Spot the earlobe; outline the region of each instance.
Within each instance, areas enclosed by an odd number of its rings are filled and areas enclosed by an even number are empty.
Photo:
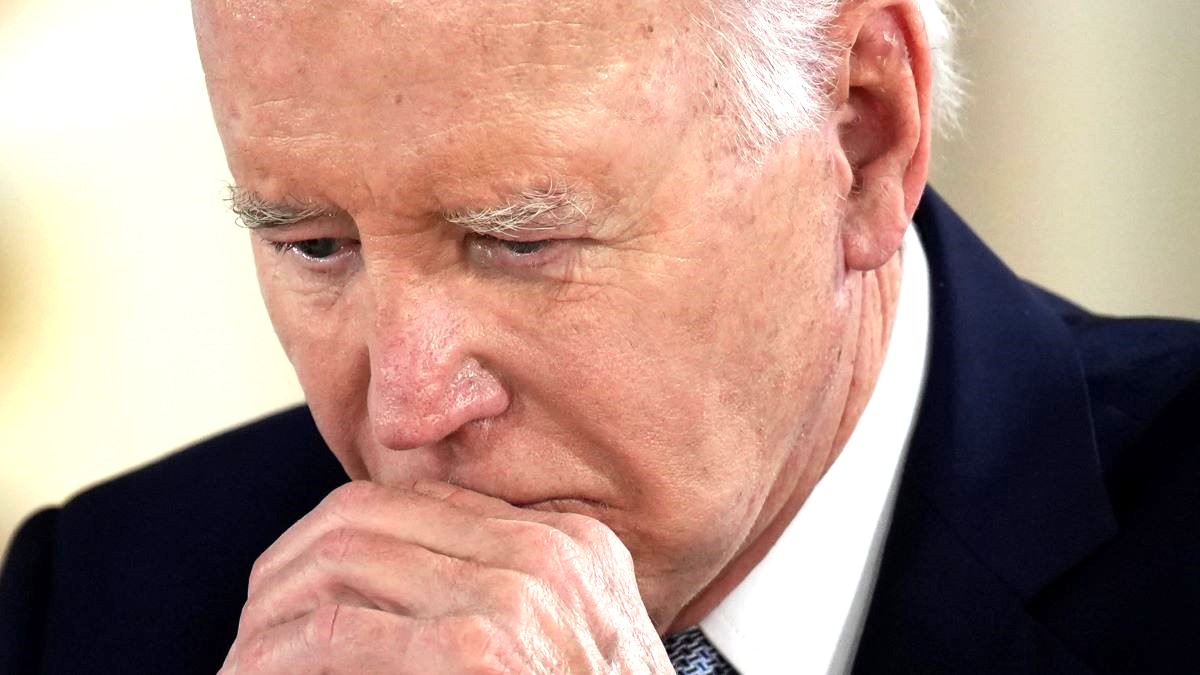
[[[840,17],[837,27],[849,46],[842,54],[834,97],[834,113],[830,120],[836,134],[839,186],[843,191],[842,237],[846,268],[861,271],[876,269],[891,259],[900,246],[925,185],[928,168],[929,140],[930,57],[922,20],[913,0],[867,0],[849,5]]]

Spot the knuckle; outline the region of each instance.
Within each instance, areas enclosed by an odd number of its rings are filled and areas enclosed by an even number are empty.
[[[610,528],[599,520],[578,514],[564,514],[566,521],[564,528],[569,530],[572,534],[584,544],[603,548],[612,544],[617,538]]]
[[[315,654],[328,654],[340,640],[346,640],[346,635],[355,633],[358,628],[357,614],[351,611],[347,606],[340,604],[332,604],[319,607],[307,616],[301,635],[305,648]]]
[[[342,562],[355,551],[359,544],[359,535],[355,530],[347,528],[335,528],[320,535],[312,546],[312,554],[318,563],[328,566],[332,566]]]
[[[465,654],[479,654],[486,653],[491,647],[495,639],[495,628],[489,620],[482,616],[472,615],[461,619],[450,624],[450,628],[453,632],[452,636],[456,647],[460,648]]]
[[[572,537],[562,530],[549,526],[537,524],[531,524],[527,531],[526,538],[526,547],[538,558],[546,562],[555,562],[573,558],[578,552],[578,544]]]
[[[308,615],[305,619],[301,636],[304,644],[309,650],[325,651],[332,640],[333,631],[339,628],[339,615],[342,609],[341,605],[337,604],[320,606]]]
[[[494,623],[481,615],[459,616],[446,621],[441,626],[441,640],[457,655],[458,671],[478,675],[507,675],[518,671],[508,666],[512,661],[511,655],[512,649],[508,646],[503,634]]]
[[[351,604],[333,603],[320,606],[306,617],[300,638],[308,652],[320,657],[351,654],[376,648],[380,645],[401,644],[407,639],[405,633],[389,622],[384,614]]]
[[[341,486],[334,490],[324,499],[321,505],[336,515],[348,517],[366,505],[374,502],[378,497],[379,487],[367,481],[352,481]]]
[[[576,514],[571,514],[572,523],[571,527],[576,537],[583,546],[591,551],[607,558],[615,558],[619,560],[631,559],[628,549],[616,534],[606,525],[599,520]]]
[[[244,604],[239,618],[238,631],[239,636],[252,634],[254,632],[265,623],[262,617],[266,614],[263,606],[263,602],[259,596],[251,595]]]
[[[264,671],[272,656],[272,648],[262,636],[257,636],[248,642],[236,644],[226,662],[231,662],[235,667],[235,672],[247,672],[252,673]]]
[[[581,547],[570,535],[556,528],[540,524],[530,524],[521,540],[520,551],[521,566],[526,572],[549,582],[555,582],[571,576],[569,570],[576,568],[581,560]]]
[[[261,555],[255,560],[252,566],[248,581],[248,596],[253,596],[256,590],[262,586],[270,575],[274,567],[272,557],[269,552]]]
[[[516,572],[508,572],[496,581],[494,587],[499,608],[506,616],[523,618],[529,616],[534,608],[543,598],[544,593],[537,579],[531,576]]]

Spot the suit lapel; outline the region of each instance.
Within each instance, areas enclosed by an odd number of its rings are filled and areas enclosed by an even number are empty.
[[[919,419],[914,430],[880,573],[855,667],[860,670],[907,654],[915,670],[944,672],[954,655],[968,660],[953,664],[979,672],[1026,672],[1039,663],[1050,672],[1077,672],[1082,667],[1023,609],[1026,601],[1115,533],[1115,524],[1098,460],[1086,384],[1074,343],[1060,317],[996,258],[932,191],[928,191],[915,220],[929,259],[932,299],[931,356]]]

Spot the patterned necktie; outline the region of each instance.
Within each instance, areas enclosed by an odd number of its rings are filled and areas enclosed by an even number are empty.
[[[697,626],[687,630],[667,637],[664,642],[669,657],[678,675],[738,675],[730,664],[726,662],[715,648],[707,639]]]

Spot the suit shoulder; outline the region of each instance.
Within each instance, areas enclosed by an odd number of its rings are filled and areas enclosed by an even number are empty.
[[[1194,400],[1200,388],[1200,323],[1185,320],[1154,318],[1112,318],[1079,313],[1070,318],[1069,326],[1075,337],[1088,387],[1102,460],[1110,465],[1121,452],[1143,437],[1182,423],[1181,414],[1187,417],[1187,401]],[[1200,434],[1190,433],[1190,437],[1200,446]],[[1175,433],[1183,432],[1187,427],[1179,426]]]
[[[1135,388],[1143,398],[1147,389],[1162,389],[1169,399],[1171,394],[1180,393],[1200,380],[1200,322],[1163,318],[1117,318],[1081,314],[1074,317],[1071,328],[1076,337],[1089,382],[1096,394],[1108,400],[1126,402],[1131,412],[1138,410],[1133,401],[1125,401]],[[1159,404],[1145,411],[1144,415],[1152,413],[1168,401],[1157,399]]]
[[[58,515],[58,509],[45,509],[28,518],[15,534],[7,550],[0,573],[0,673],[31,673],[37,671],[43,649],[46,614],[51,588],[50,570],[53,566],[53,543]]]
[[[1094,314],[1059,296],[1029,284],[1035,296],[1060,317],[1076,344],[1093,405],[1100,407],[1100,414],[1117,414],[1138,425],[1148,424],[1180,397],[1200,384],[1200,321],[1155,317],[1118,317]]]
[[[1176,672],[1190,658],[1185,651],[1194,634],[1194,614],[1200,603],[1200,578],[1194,573],[1200,566],[1200,480],[1200,436],[1194,421],[1200,406],[1200,325],[1176,320],[1082,317],[1075,327],[1089,388],[1096,444],[1118,532],[1089,558],[1033,602],[1040,618],[1058,627],[1059,637],[1092,657],[1092,665],[1102,672]]]
[[[226,504],[241,506],[249,495],[265,500],[305,491],[304,486],[321,477],[329,478],[340,471],[321,438],[307,408],[297,407],[219,434],[139,468],[91,487],[70,500],[64,510],[69,516],[80,510],[122,510],[134,507],[170,506],[173,511],[190,503],[210,509]]]
[[[220,435],[82,492],[59,510],[52,549],[51,596],[48,613],[46,654],[61,672],[74,672],[74,661],[106,664],[104,672],[177,672],[179,663],[198,664],[199,672],[214,672],[234,635],[250,567],[261,552],[346,477],[320,438],[307,410],[300,407]]]
[[[298,407],[217,435],[125,474],[93,486],[68,501],[59,517],[58,540],[76,554],[87,550],[117,565],[122,556],[143,558],[154,554],[182,564],[194,556],[209,557],[236,544],[256,548],[255,554],[346,478],[323,442],[306,407]]]

